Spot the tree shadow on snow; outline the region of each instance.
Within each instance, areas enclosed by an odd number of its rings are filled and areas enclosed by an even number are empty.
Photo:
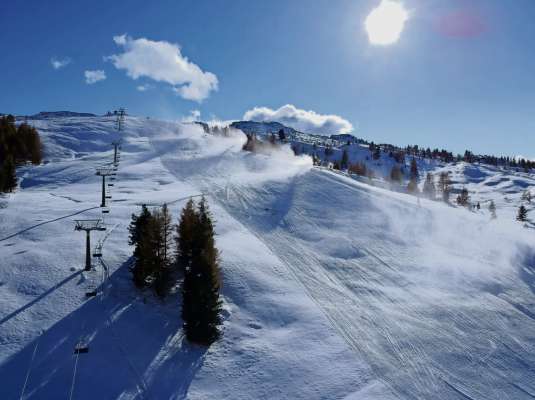
[[[127,261],[110,276],[103,295],[89,299],[81,306],[52,326],[0,365],[0,399],[19,399],[26,379],[25,399],[69,398],[72,389],[72,397],[78,399],[141,399],[146,398],[181,399],[186,397],[193,379],[203,364],[207,348],[190,345],[182,336],[178,294],[174,294],[164,302],[157,299],[148,291],[143,293],[134,287],[128,267],[131,261]],[[76,355],[73,350],[78,346],[88,346],[88,352]],[[80,296],[85,296],[85,289],[80,286]],[[74,274],[66,279],[74,278]]]

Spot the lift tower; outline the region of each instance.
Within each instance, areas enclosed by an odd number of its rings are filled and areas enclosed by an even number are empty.
[[[75,220],[75,231],[86,231],[86,249],[85,270],[90,272],[91,268],[91,260],[90,237],[90,232],[94,230],[100,231],[104,231],[107,229],[103,225],[101,219],[89,219],[85,220]]]
[[[106,176],[113,176],[117,174],[114,171],[113,167],[99,167],[97,168],[96,169],[96,175],[102,177],[102,198],[100,207],[106,207],[106,198],[110,196],[106,196]]]
[[[114,156],[113,165],[116,166],[118,165],[119,157],[119,155],[118,150],[120,149],[120,145],[121,141],[119,140],[115,141],[114,141],[111,143],[114,147]]]
[[[118,131],[122,131],[124,128],[124,124],[126,115],[126,111],[124,108],[120,108],[117,113],[116,126],[116,127]]]

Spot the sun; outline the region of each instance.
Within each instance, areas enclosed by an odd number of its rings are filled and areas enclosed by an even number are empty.
[[[397,42],[404,28],[405,23],[408,18],[408,13],[400,2],[392,0],[382,0],[378,7],[372,10],[365,20],[365,28],[367,32],[370,43],[376,45],[389,45]]]

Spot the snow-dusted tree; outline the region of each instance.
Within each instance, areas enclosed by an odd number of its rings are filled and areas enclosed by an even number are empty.
[[[380,159],[381,154],[381,150],[380,146],[376,146],[378,145],[374,146],[373,157],[374,160],[376,160]]]
[[[521,205],[518,210],[518,212],[516,218],[519,221],[523,222],[527,221],[527,210],[525,206],[523,205]]]
[[[436,191],[433,174],[429,171],[426,175],[426,177],[423,188],[423,192],[429,199],[433,199],[434,200],[436,196]]]
[[[401,184],[403,180],[403,174],[400,167],[398,165],[394,165],[391,170],[390,175],[390,179],[391,181],[396,183]]]
[[[462,188],[462,189],[456,200],[458,204],[465,207],[468,206],[469,202],[469,196],[468,191],[466,188]]]
[[[418,192],[418,181],[419,173],[417,163],[414,157],[413,157],[411,161],[410,172],[410,178],[409,183],[407,187],[407,189],[409,193],[413,193]]]
[[[447,172],[441,172],[439,176],[439,188],[442,194],[442,200],[447,203],[449,203],[449,197],[451,189],[451,182],[449,176]]]
[[[489,210],[492,219],[496,219],[497,218],[496,211],[496,206],[493,200],[491,200],[489,206]]]

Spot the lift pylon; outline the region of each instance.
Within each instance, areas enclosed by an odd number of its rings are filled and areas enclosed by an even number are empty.
[[[119,157],[120,159],[118,152],[120,148],[120,145],[121,141],[119,140],[115,141],[113,141],[112,144],[114,147],[114,158],[113,165],[116,166],[118,165]]]
[[[98,167],[100,168],[96,168],[96,175],[102,177],[102,196],[101,203],[100,207],[106,207],[106,176],[114,176],[115,174],[112,167]]]
[[[75,231],[86,231],[86,249],[85,266],[85,270],[87,271],[91,270],[91,265],[90,232],[94,230],[101,231],[107,230],[102,223],[102,219],[89,219],[85,220],[75,220]]]

